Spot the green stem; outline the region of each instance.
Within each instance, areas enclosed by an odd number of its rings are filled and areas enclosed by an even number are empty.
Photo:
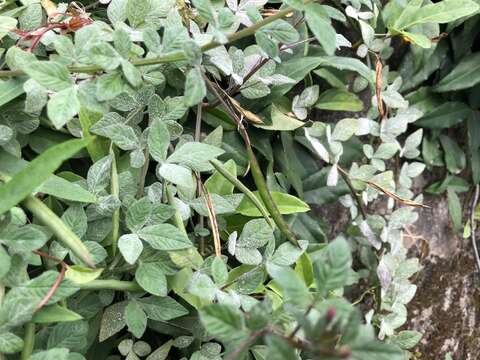
[[[128,281],[115,280],[111,279],[105,280],[94,280],[87,283],[78,284],[79,288],[83,290],[106,290],[127,291],[135,292],[138,291],[142,291],[142,289],[137,283]]]
[[[93,258],[88,249],[84,244],[60,218],[40,200],[30,194],[22,203],[37,219],[51,230],[57,238],[58,241],[65,247],[72,251],[74,255],[81,259],[84,263],[93,268],[95,267],[93,260]]]
[[[267,17],[262,20],[227,37],[229,43],[236,41],[255,34],[260,28],[286,16],[294,10],[290,7],[286,7],[285,9],[279,11],[274,15]],[[142,59],[132,60],[131,63],[136,66],[144,66],[181,61],[186,59],[185,53],[183,52],[177,52],[148,59]],[[68,68],[71,73],[95,73],[103,70],[102,67],[95,65],[88,65],[86,66],[69,66]],[[20,76],[25,73],[20,70],[9,70],[7,71],[0,71],[0,78]],[[202,46],[200,51],[205,52],[221,46],[226,45],[215,41],[209,43]]]
[[[299,246],[298,242],[294,234],[290,230],[288,225],[283,218],[269,191],[256,157],[250,145],[247,143],[247,155],[249,160],[253,178],[256,186],[263,201],[265,205],[271,216],[281,232],[290,241],[295,245]]]
[[[175,213],[173,219],[173,220],[176,226],[187,236],[187,232],[182,217],[175,204],[174,197],[172,192],[168,184],[166,182],[165,184],[165,191],[167,196],[168,202],[175,209]]]
[[[2,281],[0,279],[0,308],[2,305],[5,293],[5,287]],[[0,360],[4,360],[5,359],[4,354],[0,352]]]
[[[246,196],[257,208],[271,227],[273,228],[274,226],[268,212],[263,205],[259,199],[239,180],[224,168],[220,161],[214,159],[210,161],[213,167],[224,177]]]
[[[112,256],[115,257],[117,251],[117,247],[119,235],[120,227],[120,208],[117,208],[112,215]],[[112,156],[111,177],[111,194],[118,199],[119,197],[119,182],[115,154],[112,148],[111,151]]]
[[[33,352],[34,347],[35,343],[35,324],[34,322],[30,322],[25,325],[24,343],[24,347],[22,351],[20,359],[23,360],[28,360]]]

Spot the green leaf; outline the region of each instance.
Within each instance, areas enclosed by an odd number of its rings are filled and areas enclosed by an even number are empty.
[[[283,62],[277,67],[275,72],[279,74],[284,75],[295,81],[291,84],[286,84],[278,86],[274,86],[271,93],[272,99],[280,97],[288,92],[294,85],[300,81],[311,71],[319,66],[323,62],[322,57],[313,57],[309,56],[305,57],[295,57],[289,60]]]
[[[47,113],[49,118],[57,129],[59,129],[72,119],[80,110],[80,103],[77,96],[77,92],[74,87],[70,87],[65,89],[58,92],[51,97],[47,104]]]
[[[216,256],[212,262],[211,266],[211,270],[212,276],[215,282],[219,285],[225,284],[228,278],[228,271],[227,266],[221,257]]]
[[[169,340],[158,348],[148,356],[146,360],[166,360],[173,344],[173,340]]]
[[[217,292],[217,287],[216,285],[209,276],[200,272],[195,272],[189,280],[188,284],[187,289],[189,293],[194,295],[209,302],[213,301],[215,297],[215,293]]]
[[[184,165],[194,170],[202,170],[206,165],[209,167],[208,161],[215,158],[224,153],[224,151],[217,147],[202,143],[196,142],[187,142],[178,148],[167,158],[167,162],[172,163],[176,163]]]
[[[407,39],[411,42],[423,48],[427,49],[432,47],[432,41],[426,36],[422,34],[418,33],[414,33],[405,31],[400,32],[403,37]]]
[[[2,332],[4,333],[0,333],[0,353],[5,354],[11,354],[19,352],[23,349],[24,343],[22,339],[16,335],[12,333],[8,332]],[[1,18],[0,16],[0,20],[1,22]]]
[[[33,315],[36,310],[36,307],[49,291],[59,275],[56,271],[46,271],[39,276],[31,280],[24,282],[10,290],[5,297],[4,302],[0,310],[0,324],[4,324],[8,322],[9,326],[17,326],[31,320]],[[64,279],[51,298],[47,305],[53,304],[73,294],[78,290],[77,286],[67,279]]]
[[[279,210],[281,214],[291,214],[301,212],[306,212],[310,210],[310,207],[304,202],[298,198],[292,195],[278,192],[271,192],[272,197]],[[258,217],[262,216],[262,215],[256,206],[245,196],[237,208],[237,212],[245,216],[254,217]],[[257,190],[253,194],[263,203],[259,194]]]
[[[357,73],[361,76],[368,80],[371,85],[375,84],[375,80],[371,69],[358,59],[346,57],[334,56],[326,56],[318,58],[318,66],[334,67],[339,70],[346,70],[353,71]]]
[[[126,262],[130,264],[134,264],[136,262],[143,250],[143,244],[137,234],[125,234],[120,237],[118,241],[118,247]]]
[[[262,27],[260,31],[270,36],[279,42],[283,44],[287,44],[295,42],[299,40],[299,35],[296,29],[286,21],[280,19],[271,23],[266,26]]]
[[[205,82],[202,76],[201,72],[199,68],[193,68],[186,74],[185,91],[185,102],[188,107],[192,106],[197,104],[201,102],[206,95],[207,92]]]
[[[47,343],[47,348],[67,348],[72,351],[81,351],[87,344],[87,336],[89,328],[88,322],[84,321],[77,321],[73,322],[68,322],[57,324],[50,333]]]
[[[361,342],[357,341],[355,345],[354,343],[351,347],[354,358],[364,360],[400,360],[404,359],[404,352],[395,345],[382,343],[378,341],[371,340],[369,341],[363,341]]]
[[[166,159],[167,155],[168,148],[170,144],[170,134],[167,127],[163,121],[158,120],[154,120],[152,124],[149,129],[148,138],[148,144],[150,153],[154,160],[158,162],[162,162]]]
[[[116,24],[118,22],[124,22],[127,18],[127,8],[128,0],[112,0],[108,6],[107,13],[109,21],[110,20],[112,24]]]
[[[99,101],[106,101],[114,99],[117,96],[121,94],[124,88],[124,84],[122,78],[121,73],[117,72],[106,74],[98,78],[96,82],[96,96]]]
[[[26,74],[36,81],[41,85],[50,90],[56,91],[60,91],[65,89],[72,88],[73,83],[68,70],[66,66],[59,63],[48,61],[36,61],[34,62],[30,62],[21,70],[24,70]]]
[[[221,339],[227,339],[230,341],[243,335],[244,329],[244,320],[239,310],[224,304],[210,304],[199,310],[200,319],[208,333]]]
[[[142,84],[142,75],[139,69],[127,60],[123,60],[121,63],[123,73],[128,82],[134,87],[137,88]]]
[[[29,360],[49,360],[53,359],[58,360],[68,360],[69,352],[69,350],[64,348],[56,348],[58,349],[53,349],[45,351],[40,351],[36,353],[29,357]]]
[[[456,174],[460,173],[464,169],[466,165],[466,158],[465,154],[458,144],[454,140],[449,137],[445,135],[441,135],[439,138],[444,151],[446,167],[451,173]]]
[[[102,268],[92,269],[88,268],[78,265],[69,265],[65,274],[65,278],[70,280],[77,284],[82,284],[90,282],[98,278],[102,274],[103,270]]]
[[[101,321],[98,341],[102,342],[121,331],[125,327],[124,310],[127,305],[126,301],[114,303],[114,304],[105,308]]]
[[[267,270],[270,276],[282,290],[283,300],[301,308],[305,308],[311,303],[311,298],[307,286],[295,271],[288,267],[276,265],[268,261],[267,266]]]
[[[110,177],[112,162],[112,155],[108,155],[103,158],[97,161],[92,165],[88,171],[87,176],[87,186],[92,192],[97,193],[102,190],[108,185],[110,181]]]
[[[147,16],[150,10],[151,2],[150,0],[128,0],[126,7],[126,13],[131,26],[136,27],[145,22]]]
[[[45,244],[48,239],[45,233],[38,228],[33,225],[28,225],[18,228],[8,228],[0,233],[0,242],[8,246],[11,252],[29,252],[41,248]]]
[[[408,16],[402,16],[394,23],[394,28],[400,30],[406,29],[416,25],[430,23],[448,23],[469,15],[479,10],[479,6],[474,1],[468,0],[444,0],[437,3],[433,3],[422,7],[418,10],[409,12]]]
[[[77,313],[70,310],[60,305],[54,304],[54,305],[43,307],[40,311],[36,312],[32,319],[33,322],[41,324],[52,323],[64,322],[68,322],[81,320],[84,318]]]
[[[147,322],[147,316],[141,306],[135,301],[130,301],[125,309],[124,316],[125,321],[127,325],[129,331],[137,338],[141,338],[146,330]]]
[[[142,288],[148,292],[154,295],[161,296],[166,296],[168,291],[167,286],[166,278],[161,266],[157,264],[153,263],[140,263],[135,273],[135,279]]]
[[[125,124],[126,120],[117,113],[112,112],[106,114],[97,122],[91,126],[90,131],[95,134],[101,135],[110,139],[122,150],[134,150],[138,145],[139,141],[137,136],[132,127]]]
[[[283,112],[274,104],[272,104],[270,110],[270,116],[271,124],[255,124],[255,128],[256,127],[267,130],[284,131],[291,131],[301,127],[305,125],[305,123],[301,121],[294,117],[287,115]]]
[[[462,206],[458,197],[455,191],[451,188],[447,188],[448,202],[448,207],[449,213],[453,226],[453,232],[458,233],[462,230]]]
[[[346,141],[350,139],[354,135],[358,128],[359,124],[358,119],[352,118],[347,118],[341,120],[337,122],[334,129],[332,133],[332,139],[338,141]]]
[[[347,283],[352,260],[349,246],[345,239],[340,238],[330,243],[327,247],[323,257],[314,263],[314,273],[318,291],[327,296],[329,291],[345,286]]]
[[[472,177],[474,183],[477,184],[480,182],[480,114],[477,110],[476,112],[472,112],[472,115],[468,119],[468,137],[469,151],[471,159]]]
[[[138,302],[145,312],[148,318],[152,320],[161,321],[166,321],[177,318],[181,317],[189,313],[187,309],[175,300],[169,296],[163,297],[152,296],[139,299]]]
[[[211,194],[211,201],[215,214],[219,215],[226,214],[230,214],[234,213],[238,205],[242,198],[242,195],[235,194],[228,196],[223,197],[217,194]],[[198,213],[203,216],[209,216],[208,208],[205,201],[205,196],[200,197],[188,202],[189,205]]]
[[[233,193],[234,185],[229,181],[220,173],[217,170],[206,180],[204,185],[211,194],[225,195],[229,195]],[[237,175],[237,168],[234,160],[231,159],[223,164],[224,169],[233,176],[236,177]]]
[[[183,232],[176,227],[170,224],[159,224],[145,227],[137,232],[138,236],[145,241],[147,241],[154,249],[161,250],[179,250],[189,248],[193,246],[191,242],[184,232]]]
[[[0,16],[0,40],[12,30],[16,28],[17,22],[16,18],[5,16]]]
[[[300,257],[304,253],[308,246],[308,241],[302,240],[298,241],[300,248],[297,246],[289,242],[286,242],[282,244],[277,248],[269,261],[276,265],[281,266],[290,266],[294,264]]]
[[[0,245],[0,279],[2,279],[9,271],[11,267],[11,259],[9,255],[2,245]]]
[[[266,355],[265,359],[280,360],[294,360],[298,358],[293,347],[289,345],[287,341],[279,337],[280,336],[271,335],[266,338],[266,342],[268,346]]]
[[[418,344],[418,343],[421,339],[423,335],[420,332],[416,331],[408,330],[404,330],[397,333],[399,334],[394,335],[389,338],[392,343],[400,347],[401,348],[406,350],[411,349]]]
[[[187,189],[195,189],[196,184],[195,181],[194,176],[191,170],[185,167],[179,165],[166,163],[162,164],[158,172],[159,175],[164,179],[174,184]]]
[[[2,201],[0,205],[0,214],[1,214],[13,207],[29,195],[49,177],[62,163],[88,144],[93,138],[85,138],[71,140],[52,147],[45,151],[12,177],[12,179],[0,187],[0,197]]]
[[[336,48],[336,33],[334,29],[331,24],[330,18],[324,8],[318,4],[312,3],[305,6],[305,16],[309,27],[328,55],[334,55]]]
[[[250,221],[246,223],[238,240],[237,241],[237,246],[240,247],[253,248],[257,248],[261,247],[265,245],[270,241],[274,241],[273,230],[264,219],[255,219]]]
[[[433,91],[440,92],[454,91],[469,88],[474,86],[480,82],[480,52],[477,52],[464,57],[453,69],[433,87]]]
[[[123,58],[127,59],[130,57],[130,53],[132,49],[132,42],[129,34],[125,29],[121,28],[116,28],[114,34],[114,46],[115,48],[120,54]]]
[[[363,102],[354,94],[345,90],[337,89],[329,89],[321,93],[315,105],[316,108],[324,110],[349,111],[355,112],[363,110]]]
[[[121,62],[121,57],[111,45],[106,42],[101,42],[92,46],[89,50],[90,60],[96,65],[107,71],[115,70],[119,66]]]
[[[199,14],[206,20],[211,23],[215,23],[215,18],[212,5],[210,1],[211,0],[194,0],[193,3]]]
[[[5,81],[0,81],[0,107],[7,103],[24,93],[24,88],[23,88],[26,78],[24,77],[18,77],[20,78],[15,78]]]
[[[89,154],[93,161],[97,161],[107,155],[109,151],[109,144],[108,140],[98,137],[93,139],[91,143],[86,146],[87,150]],[[83,136],[87,136],[90,135],[90,128],[97,122],[102,118],[102,114],[90,111],[82,106],[79,111],[79,121],[81,125],[82,129]]]
[[[439,129],[448,128],[453,126],[461,122],[467,118],[471,115],[471,109],[465,104],[461,102],[453,102],[446,102],[442,104],[426,114],[420,119],[415,122],[415,125],[426,128],[435,129]]]

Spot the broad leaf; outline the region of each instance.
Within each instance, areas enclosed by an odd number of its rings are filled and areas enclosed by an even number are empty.
[[[2,200],[0,207],[0,215],[17,204],[29,195],[51,175],[62,163],[88,144],[92,140],[89,138],[71,140],[66,142],[52,147],[45,151],[12,177],[12,179],[0,187],[0,197]]]

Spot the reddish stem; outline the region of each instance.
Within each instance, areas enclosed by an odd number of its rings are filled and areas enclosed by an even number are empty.
[[[48,303],[55,293],[56,292],[65,276],[66,269],[67,267],[66,263],[62,260],[43,252],[36,250],[32,251],[38,255],[45,258],[58,262],[59,265],[61,265],[61,270],[54,283],[47,293],[39,303],[36,308],[36,311],[40,310],[44,306]]]

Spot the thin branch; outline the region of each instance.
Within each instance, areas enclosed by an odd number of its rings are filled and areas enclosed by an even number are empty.
[[[217,221],[215,211],[212,202],[211,196],[207,189],[204,185],[200,179],[200,183],[206,206],[211,226],[214,243],[215,253],[217,257],[221,255],[221,244]]]
[[[230,114],[237,124],[237,127],[245,143],[246,147],[247,155],[255,184],[264,203],[266,208],[282,234],[291,242],[297,246],[299,246],[298,241],[281,214],[267,186],[266,181],[254,152],[253,151],[247,132],[236,112],[226,102],[216,89],[215,85],[210,81],[203,71],[202,74],[208,86],[225,107],[225,110]]]
[[[61,270],[54,283],[51,287],[47,293],[36,307],[36,311],[41,309],[48,303],[55,293],[59,287],[63,279],[64,279],[67,266],[65,262],[60,259],[43,252],[34,249],[33,253],[50,260],[52,260],[58,263],[58,265],[61,265]]]
[[[218,160],[215,159],[210,161],[210,162],[219,173],[245,195],[256,207],[260,212],[267,222],[273,229],[274,225],[267,211],[264,206],[258,198],[238,179],[227,171],[223,166]]]
[[[301,324],[299,323],[298,322],[296,326],[293,330],[288,337],[288,339],[294,339],[297,333],[300,329],[301,328]],[[315,304],[316,303],[311,303],[307,308],[305,312],[304,317],[307,317],[313,308]]]
[[[96,1],[92,3],[85,6],[84,9],[86,11],[93,10],[97,8],[100,4],[100,1]]]
[[[396,194],[384,188],[376,183],[371,181],[353,177],[351,177],[349,173],[337,164],[337,167],[341,174],[343,174],[354,180],[363,182],[376,190],[397,201],[404,205],[409,206],[425,208],[430,209],[430,207],[426,205],[416,202],[412,200],[403,198]]]
[[[195,129],[195,133],[194,138],[196,142],[200,142],[201,138],[202,116],[203,107],[200,102],[197,106],[196,120]],[[197,193],[199,197],[202,193],[202,184],[201,179],[199,171],[196,175],[197,185]],[[200,238],[200,253],[203,255],[205,252],[205,239],[202,235]],[[200,228],[204,228],[204,217],[201,215],[199,215],[199,224]]]
[[[231,43],[244,38],[255,34],[260,28],[286,16],[294,11],[291,7],[287,7],[284,9],[279,11],[274,15],[265,18],[249,27],[243,29],[231,35],[227,36],[227,43]],[[144,66],[175,62],[185,60],[187,55],[182,51],[169,54],[157,56],[157,57],[146,59],[140,59],[132,60],[131,63],[135,66]],[[95,65],[88,65],[84,66],[69,66],[68,70],[73,73],[94,73],[103,71],[102,67]],[[226,45],[215,41],[209,43],[202,46],[200,51],[205,52]],[[10,69],[6,71],[0,71],[0,78],[11,77],[22,75],[25,72],[17,70],[11,71]]]
[[[112,248],[112,256],[115,257],[117,251],[119,235],[120,235],[120,207],[113,212],[112,217],[112,232],[111,230],[112,242],[111,246]],[[119,200],[119,180],[116,161],[115,153],[113,149],[113,142],[110,149],[112,157],[111,172],[111,194]]]
[[[257,62],[257,64],[244,76],[242,83],[243,85],[247,81],[267,63],[271,59],[267,57]],[[290,49],[303,43],[309,42],[315,40],[315,37],[312,37],[305,39],[286,45],[282,45],[280,48],[280,52],[285,50]],[[229,90],[227,92],[229,96],[234,96],[238,94],[242,86],[242,85],[237,84]],[[221,103],[218,99],[210,103],[205,103],[203,106],[207,108],[212,108],[217,106]]]
[[[366,220],[367,218],[367,212],[364,204],[360,196],[355,190],[347,174],[341,171],[339,171],[343,179],[349,188],[350,191],[356,201],[363,219]]]
[[[473,196],[470,210],[470,214],[471,240],[473,246],[475,259],[476,261],[477,269],[480,273],[480,259],[476,241],[476,233],[475,214],[475,210],[477,206],[479,198],[479,192],[480,192],[479,188],[479,184],[478,183],[475,187],[475,191]]]
[[[164,183],[164,192],[166,193],[169,205],[170,205],[175,209],[175,213],[173,219],[174,222],[177,227],[178,228],[186,235],[188,235],[181,215],[175,203],[175,199],[171,190],[168,183]]]
[[[234,360],[246,350],[251,345],[260,337],[263,336],[268,333],[268,329],[265,328],[252,333],[248,339],[242,343],[232,352],[224,359],[227,360]]]
[[[55,281],[47,293],[44,297],[36,307],[37,312],[39,310],[49,302],[59,287],[61,283],[65,276],[66,268],[65,266],[62,266],[60,272]]]
[[[246,144],[250,145],[250,141],[247,133],[242,121],[239,117],[235,111],[233,106],[228,103],[220,94],[217,89],[215,84],[212,83],[205,74],[203,71],[202,75],[208,87],[224,107],[228,114],[229,113],[233,120],[236,124],[241,136]]]

